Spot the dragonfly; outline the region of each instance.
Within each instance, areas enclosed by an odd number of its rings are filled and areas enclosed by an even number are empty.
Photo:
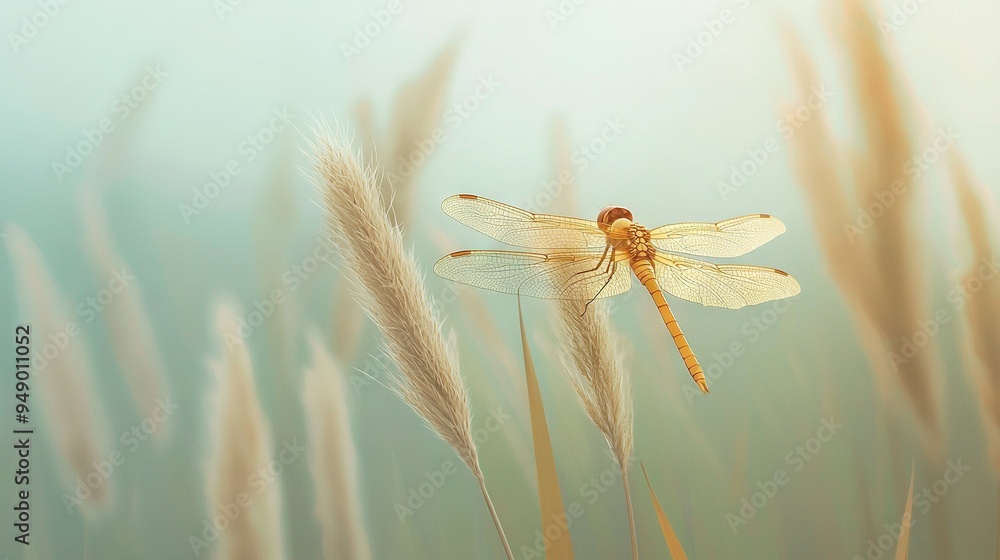
[[[706,376],[662,292],[707,306],[735,309],[793,296],[801,292],[798,282],[786,272],[775,268],[738,264],[716,264],[689,257],[731,258],[743,255],[765,244],[786,230],[781,220],[767,214],[751,214],[714,223],[700,222],[677,223],[649,229],[633,221],[633,212],[622,206],[606,206],[594,221],[579,218],[535,213],[476,195],[459,193],[443,201],[442,210],[459,222],[502,243],[533,251],[489,250],[461,250],[446,255],[435,264],[434,272],[445,279],[493,291],[546,299],[575,300],[586,303],[583,313],[594,300],[623,294],[631,288],[633,274],[649,293],[691,377],[704,393],[709,393]]]

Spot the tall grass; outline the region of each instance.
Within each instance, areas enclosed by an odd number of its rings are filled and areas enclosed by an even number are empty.
[[[886,419],[889,473],[902,472],[906,426],[893,411],[897,389],[923,429],[914,432],[930,461],[940,461],[945,447],[941,408],[943,389],[938,339],[921,331],[921,322],[933,316],[927,297],[925,249],[915,217],[923,187],[919,175],[909,171],[915,155],[924,153],[926,140],[915,134],[917,106],[893,60],[875,8],[869,0],[842,0],[835,5],[835,29],[844,49],[853,100],[858,117],[856,141],[838,143],[821,111],[804,122],[791,140],[795,171],[810,202],[827,268],[843,295],[854,318],[859,338],[875,376],[881,403],[878,413]],[[821,85],[814,66],[794,38],[790,47],[799,88],[799,103],[806,103],[808,89]],[[948,555],[949,537],[942,507],[931,510],[937,555]],[[898,478],[893,477],[892,490],[900,491]]]
[[[921,244],[913,214],[920,187],[905,169],[916,148],[911,136],[911,100],[907,97],[898,73],[881,38],[878,22],[866,0],[845,0],[836,5],[837,31],[844,46],[858,119],[858,144],[846,145],[836,140],[822,111],[804,121],[790,142],[795,170],[812,209],[812,216],[829,272],[846,299],[882,396],[887,398],[893,387],[901,387],[910,407],[925,429],[928,452],[937,454],[941,447],[936,375],[938,364],[933,343],[911,356],[904,357],[901,341],[911,339],[921,319],[931,315],[926,303]],[[799,103],[805,103],[811,89],[823,83],[798,40],[790,37],[789,46],[799,90]]]
[[[953,151],[949,158],[949,167],[971,248],[970,263],[962,278],[966,299],[963,314],[966,326],[966,336],[962,347],[963,361],[974,390],[978,393],[982,425],[987,437],[990,458],[994,471],[1000,476],[1000,346],[996,345],[1000,337],[1000,281],[995,271],[990,271],[1000,254],[998,250],[996,225],[1000,217],[995,202],[984,188],[973,177],[963,156]],[[996,556],[1000,560],[1000,489],[998,489],[996,534]]]
[[[324,200],[329,215],[328,224],[332,236],[339,247],[348,275],[357,285],[363,308],[382,333],[387,354],[401,373],[393,382],[395,391],[444,440],[450,444],[477,480],[508,558],[513,556],[486,486],[471,428],[471,413],[455,350],[445,342],[440,321],[429,300],[414,258],[405,248],[400,228],[391,221],[378,188],[378,180],[373,168],[363,168],[361,157],[325,128],[318,132],[313,146],[315,173],[312,180]]]
[[[148,316],[137,280],[133,280],[115,295],[114,301],[103,309],[102,315],[110,332],[110,339],[119,365],[124,375],[137,408],[144,418],[151,418],[167,396],[166,376],[152,324]],[[96,271],[105,276],[128,270],[124,260],[116,248],[109,230],[105,213],[95,190],[86,187],[81,193],[81,205],[84,222],[84,239],[88,254]],[[158,437],[163,434],[158,428],[153,434]]]
[[[949,166],[971,247],[971,258],[967,270],[962,277],[962,284],[971,288],[965,291],[968,298],[963,307],[967,341],[963,347],[964,359],[974,387],[979,395],[984,428],[988,435],[991,459],[995,469],[1000,474],[1000,345],[1000,317],[996,314],[1000,307],[1000,278],[983,279],[983,268],[991,266],[999,253],[996,242],[998,215],[985,190],[973,178],[963,158],[954,152],[949,159]]]
[[[214,431],[207,469],[206,488],[213,520],[220,515],[230,520],[219,532],[216,554],[218,558],[233,560],[279,560],[285,558],[284,533],[281,520],[282,506],[280,479],[263,477],[260,473],[266,471],[273,458],[271,429],[261,407],[249,352],[240,334],[239,309],[228,302],[219,306],[215,318],[215,327],[223,349],[221,356],[212,360],[210,364],[216,383],[207,418]]]
[[[70,494],[74,503],[81,501],[87,511],[93,511],[94,507],[107,503],[111,490],[111,478],[100,476],[94,481],[95,466],[106,460],[106,433],[94,393],[90,359],[79,323],[73,320],[40,251],[25,231],[13,224],[4,228],[6,244],[11,256],[17,292],[21,311],[30,328],[30,336],[36,352],[32,357],[32,371],[28,387],[37,387],[51,438],[59,455],[75,478]]]
[[[559,529],[557,524],[564,519],[568,519],[563,499],[547,417],[525,328],[520,298],[518,298],[518,314],[528,405],[537,480],[539,508],[541,515],[541,532],[550,540],[544,547],[545,560],[573,560],[575,556],[571,534],[568,530],[560,531],[553,536],[549,536],[551,529]]]
[[[370,560],[371,554],[368,536],[364,528],[358,490],[360,482],[358,475],[357,454],[351,433],[347,399],[347,386],[342,372],[322,343],[318,333],[310,332],[309,343],[312,353],[312,365],[305,370],[302,398],[305,407],[309,437],[310,470],[316,489],[316,512],[323,532],[323,552],[325,560]]]
[[[594,302],[587,307],[585,313],[580,302],[560,299],[556,303],[563,349],[563,360],[570,372],[573,385],[587,415],[604,436],[622,476],[629,525],[633,559],[638,559],[638,548],[629,479],[629,466],[634,445],[633,426],[633,410],[629,382],[604,302]]]

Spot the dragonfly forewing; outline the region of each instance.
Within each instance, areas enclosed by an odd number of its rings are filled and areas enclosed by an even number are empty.
[[[463,224],[508,245],[538,249],[604,248],[608,239],[596,222],[577,218],[534,213],[475,195],[461,194],[448,197],[442,204],[442,209],[451,217]]]
[[[700,256],[725,258],[741,256],[761,246],[785,231],[785,226],[778,218],[765,214],[754,214],[730,219],[715,223],[694,222],[665,225],[650,231],[651,243],[662,251]]]

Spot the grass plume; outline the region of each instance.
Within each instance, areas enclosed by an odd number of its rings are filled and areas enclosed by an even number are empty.
[[[974,180],[963,158],[957,154],[953,154],[949,159],[949,166],[971,247],[971,264],[962,279],[968,299],[964,305],[967,339],[964,349],[964,359],[974,386],[979,394],[984,428],[988,435],[991,459],[994,469],[1000,474],[1000,348],[996,345],[1000,337],[1000,319],[996,313],[1000,306],[1000,281],[996,278],[984,279],[983,269],[991,267],[999,252],[994,241],[995,231],[990,224],[996,224],[998,216],[987,199],[986,191]]]
[[[103,309],[102,315],[110,332],[110,338],[117,360],[126,380],[137,408],[144,418],[153,418],[163,399],[167,397],[166,380],[163,364],[151,322],[147,314],[138,282],[134,279],[114,296],[114,301]],[[107,220],[96,191],[86,187],[81,194],[81,205],[84,222],[84,239],[86,248],[95,269],[105,275],[128,270],[123,259],[115,247],[108,227]],[[158,428],[153,436],[160,437],[163,432]]]
[[[207,490],[213,515],[231,510],[234,505],[240,505],[239,512],[220,533],[215,557],[232,560],[279,560],[285,558],[283,530],[281,524],[281,503],[280,482],[276,479],[267,481],[261,489],[254,485],[254,480],[260,480],[258,472],[273,460],[271,431],[260,404],[249,352],[239,333],[239,312],[232,304],[222,304],[215,316],[217,333],[223,344],[222,357],[211,362],[216,384],[209,414],[210,424],[215,426],[214,441],[208,467]]]
[[[478,481],[508,558],[513,556],[487,490],[471,428],[471,412],[464,383],[459,373],[456,351],[445,342],[441,323],[426,294],[421,273],[412,254],[405,249],[401,229],[391,221],[378,187],[379,182],[374,170],[363,166],[361,156],[327,130],[318,131],[313,147],[315,171],[313,181],[325,202],[330,232],[340,251],[348,275],[358,285],[361,305],[382,333],[387,353],[401,373],[394,381],[394,388],[408,405],[444,440],[450,444]]]
[[[316,512],[323,534],[323,555],[328,560],[371,560],[371,553],[368,538],[362,522],[362,514],[358,494],[357,454],[351,433],[347,405],[347,386],[341,371],[320,340],[319,335],[314,332],[309,334],[309,343],[312,353],[312,365],[305,370],[302,393],[309,435],[310,469],[316,489]]]
[[[812,207],[814,220],[828,269],[848,302],[883,396],[892,383],[900,387],[930,438],[932,454],[939,447],[940,427],[934,375],[936,364],[933,349],[928,347],[903,360],[899,343],[913,335],[921,318],[928,316],[920,267],[920,239],[913,225],[913,213],[919,186],[905,169],[916,148],[910,136],[909,100],[881,37],[877,22],[866,0],[847,0],[838,4],[838,28],[849,62],[860,124],[860,146],[846,150],[835,139],[821,111],[802,123],[791,142],[795,171]],[[804,104],[811,88],[820,83],[815,69],[798,40],[792,38],[789,46],[799,87],[799,101]],[[874,206],[884,209],[877,215],[872,212],[867,221],[860,218]],[[892,194],[892,200],[885,204],[886,193]]]
[[[628,473],[633,448],[633,410],[629,384],[604,302],[593,302],[582,314],[580,302],[569,300],[555,301],[559,320],[563,351],[563,361],[570,372],[573,385],[587,415],[604,436],[622,475],[634,559],[639,558]]]
[[[89,506],[96,506],[107,502],[110,492],[110,479],[102,476],[97,486],[83,485],[95,471],[93,466],[105,460],[103,428],[99,426],[89,357],[77,322],[71,320],[55,282],[38,247],[20,227],[9,224],[5,229],[6,244],[11,257],[19,302],[23,315],[29,323],[31,340],[41,347],[41,341],[65,341],[65,345],[44,358],[39,354],[32,355],[32,373],[30,378],[37,385],[49,424],[48,432],[54,441],[56,449],[78,481],[76,487],[86,490],[85,495],[74,493],[74,498]]]
[[[397,93],[392,111],[390,128],[382,144],[387,147],[389,157],[385,162],[385,174],[380,186],[384,199],[391,201],[389,210],[393,213],[400,224],[407,225],[413,212],[414,184],[419,168],[430,154],[425,154],[422,144],[435,137],[434,133],[441,118],[445,96],[458,49],[453,45],[447,47],[440,52],[422,74],[408,82]],[[415,162],[414,154],[421,154],[419,161]]]

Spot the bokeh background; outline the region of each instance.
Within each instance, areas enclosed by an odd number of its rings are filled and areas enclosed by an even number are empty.
[[[1000,4],[987,0],[874,1],[867,20],[852,1],[617,2],[557,0],[469,3],[444,0],[124,3],[94,0],[60,4],[20,0],[1,6],[0,99],[0,315],[4,334],[1,415],[5,432],[14,427],[13,325],[31,321],[37,350],[50,338],[36,301],[47,301],[81,327],[60,382],[32,388],[32,546],[14,543],[13,437],[2,436],[0,558],[188,558],[214,508],[208,489],[215,441],[212,360],[223,352],[214,317],[220,302],[263,317],[246,338],[260,403],[274,446],[309,441],[301,374],[312,361],[308,332],[328,349],[344,382],[358,475],[356,489],[372,558],[500,558],[503,554],[473,478],[461,469],[403,520],[398,508],[454,455],[397,397],[367,376],[386,380],[376,330],[359,314],[324,236],[321,200],[306,177],[312,127],[320,118],[336,124],[395,176],[386,188],[424,271],[445,251],[496,245],[451,221],[438,208],[445,196],[467,191],[534,210],[569,212],[590,218],[608,204],[628,206],[644,225],[721,219],[761,211],[781,217],[789,232],[742,260],[786,269],[800,281],[802,293],[788,302],[728,311],[671,300],[680,323],[712,378],[712,395],[697,395],[647,297],[636,290],[612,306],[635,396],[636,450],[690,558],[863,558],[902,514],[912,466],[917,494],[930,487],[925,511],[916,499],[910,558],[991,558],[996,554],[997,482],[990,456],[991,402],[1000,397],[988,356],[995,289],[988,280],[959,308],[954,295],[984,251],[970,244],[970,209],[982,211],[988,236],[997,239],[993,197],[1000,183],[1000,37],[996,33]],[[926,165],[894,206],[904,217],[895,251],[872,251],[873,260],[913,253],[905,271],[881,276],[886,291],[898,284],[910,319],[927,321],[943,310],[948,317],[919,351],[924,368],[886,377],[887,351],[902,343],[864,324],[862,308],[842,278],[869,275],[860,259],[836,260],[820,232],[826,210],[808,171],[823,168],[810,127],[828,126],[843,157],[834,168],[851,196],[856,159],[889,166],[867,130],[884,131],[885,99],[898,101],[909,144],[886,140]],[[511,417],[479,444],[497,508],[513,547],[532,546],[540,527],[515,307],[512,297],[450,286],[430,274],[426,286],[457,337],[476,427],[497,410]],[[525,301],[525,316],[536,359],[565,500],[581,502],[586,513],[570,528],[578,558],[626,558],[629,544],[619,477],[601,478],[612,466],[600,434],[588,423],[564,372],[548,303]],[[288,464],[274,481],[287,558],[323,558],[308,458]],[[125,459],[101,484],[107,496],[68,509],[64,497],[81,473],[60,446],[61,412],[87,402],[86,426],[99,460],[118,448]],[[177,405],[153,439],[125,447],[119,437],[148,418],[129,383],[130,369],[153,372],[155,391]],[[640,549],[647,558],[667,555],[642,477],[633,477]],[[135,277],[123,291],[93,314],[85,311],[123,266]],[[739,511],[781,469],[789,480],[750,517]],[[975,203],[959,204],[960,162],[969,173]],[[850,38],[866,29],[883,42],[867,54]],[[888,96],[862,86],[882,74],[898,89]],[[829,441],[813,447],[824,420],[844,425]],[[928,398],[907,391],[915,376],[926,378]],[[32,243],[49,271],[30,270]],[[224,188],[206,186],[236,161]],[[948,473],[955,461],[970,468],[956,480]],[[828,93],[809,106],[809,85]],[[847,215],[854,221],[864,205],[852,201]],[[861,235],[889,238],[878,224]],[[733,168],[754,169],[735,185]],[[412,173],[398,158],[416,158]],[[130,347],[142,356],[122,362]],[[277,289],[283,302],[266,304]]]

